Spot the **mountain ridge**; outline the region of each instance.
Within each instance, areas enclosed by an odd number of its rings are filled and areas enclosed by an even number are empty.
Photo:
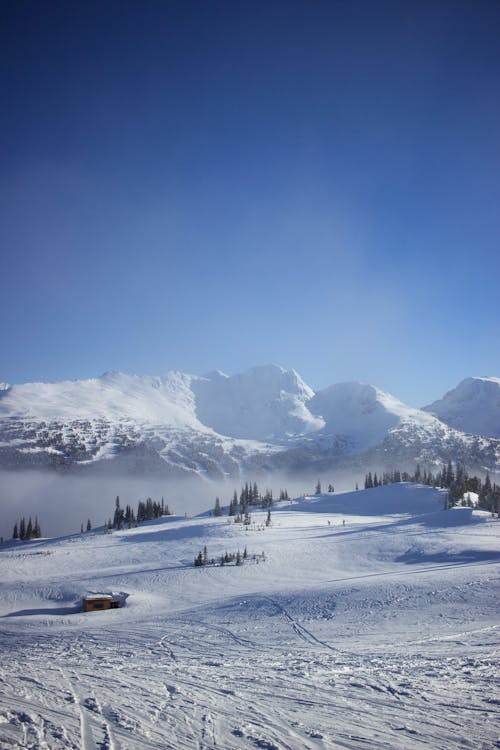
[[[430,409],[438,404],[417,410],[374,386],[355,382],[338,383],[315,392],[296,371],[271,364],[252,368],[231,377],[217,370],[202,377],[172,370],[160,376],[107,372],[98,378],[13,385],[0,390],[0,466],[37,465],[80,467],[116,460],[154,466],[156,470],[183,471],[204,476],[238,476],[248,471],[271,472],[279,468],[315,471],[323,465],[350,466],[372,460],[435,463],[445,460],[462,461],[495,471],[500,464],[500,441],[496,437],[460,430]],[[467,381],[466,396],[478,392],[474,377]],[[481,390],[485,424],[490,416],[487,398]],[[500,379],[488,378],[489,390],[494,394]],[[476,398],[474,412],[479,427]]]

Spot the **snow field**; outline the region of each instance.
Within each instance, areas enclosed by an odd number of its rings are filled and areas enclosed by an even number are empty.
[[[272,511],[272,527],[263,527],[267,511],[252,512],[253,525],[247,530],[224,517],[168,518],[108,535],[96,532],[58,539],[5,545],[1,548],[2,581],[0,593],[0,748],[71,748],[120,750],[146,748],[299,750],[317,748],[475,748],[500,747],[499,624],[500,521],[483,512],[466,508],[443,512],[440,491],[413,485],[395,485],[347,494],[307,498]],[[83,592],[112,590],[129,592],[126,608],[97,613],[82,613],[76,605]],[[250,558],[242,565],[193,567],[194,556],[206,545],[209,558],[247,548]],[[265,552],[265,561],[253,561],[253,554]]]

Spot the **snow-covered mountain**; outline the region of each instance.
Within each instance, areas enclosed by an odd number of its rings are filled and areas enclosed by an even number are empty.
[[[217,371],[202,377],[172,371],[158,377],[111,373],[93,379],[47,383],[31,383],[9,386],[4,384],[0,391],[0,466],[12,468],[19,466],[60,467],[90,471],[110,469],[135,473],[188,474],[216,478],[280,471],[316,472],[332,468],[413,466],[417,461],[434,466],[448,460],[463,461],[470,467],[494,470],[500,465],[500,440],[494,438],[467,434],[427,411],[415,409],[371,385],[356,383],[340,383],[315,393],[295,371],[268,364],[231,377]],[[473,412],[464,396],[461,401],[465,415]],[[499,379],[482,379],[498,389]],[[494,417],[488,434],[493,435]]]
[[[495,438],[500,438],[500,378],[490,377],[471,377],[465,379],[455,388],[446,393],[443,398],[425,407],[424,410],[435,415],[443,422],[458,430],[469,433]]]
[[[306,405],[314,395],[313,391],[294,370],[286,371],[274,364],[262,367],[255,367],[243,373],[230,377],[218,372],[192,380],[192,386],[196,399],[196,413],[200,420],[220,434],[232,437],[263,441],[278,440],[296,435],[302,435],[319,431],[324,427],[324,421],[321,416],[313,416]]]
[[[357,452],[365,450],[383,442],[388,432],[404,425],[413,425],[431,430],[437,426],[435,418],[419,410],[407,406],[394,397],[371,385],[347,382],[334,385],[320,391],[309,401],[308,406],[314,414],[321,415],[325,422],[324,431],[337,437],[342,437],[351,442]]]

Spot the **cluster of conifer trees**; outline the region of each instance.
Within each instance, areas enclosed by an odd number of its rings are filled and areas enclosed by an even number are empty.
[[[117,495],[115,503],[115,509],[113,519],[110,518],[107,524],[107,529],[120,529],[125,527],[130,528],[137,525],[142,522],[159,518],[163,516],[167,516],[172,514],[167,503],[166,505],[162,496],[161,502],[152,500],[149,496],[146,501],[139,501],[135,512],[128,503],[124,510],[120,504],[120,499]]]
[[[318,480],[317,485],[316,483],[314,494],[319,495],[323,494],[322,493],[322,488],[320,480]],[[328,487],[327,492],[331,494],[335,492],[333,484],[329,483]]]
[[[228,516],[233,516],[238,521],[250,523],[250,520],[244,521],[249,518],[249,510],[251,507],[265,509],[270,509],[273,505],[273,491],[267,488],[263,494],[259,490],[258,486],[256,482],[246,482],[244,486],[242,487],[238,498],[237,490],[234,490],[233,496],[228,505]],[[217,496],[213,512],[213,516],[220,516],[225,513],[220,503],[220,499]],[[290,499],[287,490],[284,490],[280,490],[279,501],[285,501]]]
[[[242,565],[248,558],[248,553],[246,545],[242,554],[238,549],[236,553],[228,553],[227,551],[217,560],[214,558],[209,558],[207,548],[205,545],[202,552],[201,550],[194,559],[194,563],[195,567],[202,567],[208,565],[217,565],[224,566],[230,564],[234,564],[238,566]],[[265,561],[265,554],[264,552],[259,555],[253,555],[253,559],[257,561]]]
[[[13,539],[26,540],[36,539],[41,538],[42,535],[41,528],[38,521],[38,517],[35,517],[35,522],[33,523],[30,516],[27,524],[25,517],[21,517],[19,524],[15,523],[13,531]]]
[[[495,483],[492,483],[488,473],[483,481],[479,476],[470,476],[463,466],[458,464],[454,467],[450,460],[447,465],[443,465],[442,469],[436,473],[421,469],[419,464],[413,474],[403,471],[395,470],[391,472],[384,472],[379,476],[375,473],[368,472],[365,476],[364,489],[401,482],[414,482],[444,489],[448,489],[446,508],[450,508],[462,502],[464,497],[471,492],[478,494],[478,507],[498,514],[500,507],[500,486]]]

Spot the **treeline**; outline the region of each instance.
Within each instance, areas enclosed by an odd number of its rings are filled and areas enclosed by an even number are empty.
[[[426,470],[422,470],[418,464],[414,473],[396,470],[382,473],[379,477],[376,473],[368,472],[365,476],[364,489],[401,482],[414,482],[448,490],[446,509],[462,503],[468,493],[475,493],[478,497],[478,507],[493,513],[498,513],[500,508],[500,486],[491,482],[488,472],[484,480],[475,475],[469,475],[465,468],[458,463],[455,467],[450,460],[447,465],[443,465],[442,469],[435,473]]]
[[[273,505],[274,501],[272,490],[268,489],[261,493],[256,482],[246,482],[242,488],[238,496],[237,490],[234,490],[232,498],[227,507],[227,515],[231,517],[235,517],[235,520],[245,523],[250,523],[250,508],[270,509]],[[221,505],[219,497],[216,497],[213,513],[214,516],[220,516],[224,515],[224,509]],[[286,501],[290,500],[287,490],[280,490],[279,497],[279,501]]]
[[[115,511],[112,519],[110,518],[105,526],[105,530],[128,528],[132,528],[142,522],[157,519],[166,516],[172,515],[168,505],[164,501],[163,496],[161,502],[155,501],[149,496],[146,501],[139,501],[135,511],[128,503],[125,508],[121,508],[119,495],[115,501]]]
[[[13,531],[13,539],[25,541],[24,540],[38,539],[42,537],[41,527],[38,521],[38,517],[35,517],[35,522],[33,523],[30,516],[27,524],[25,517],[21,517],[19,523],[15,523]]]

